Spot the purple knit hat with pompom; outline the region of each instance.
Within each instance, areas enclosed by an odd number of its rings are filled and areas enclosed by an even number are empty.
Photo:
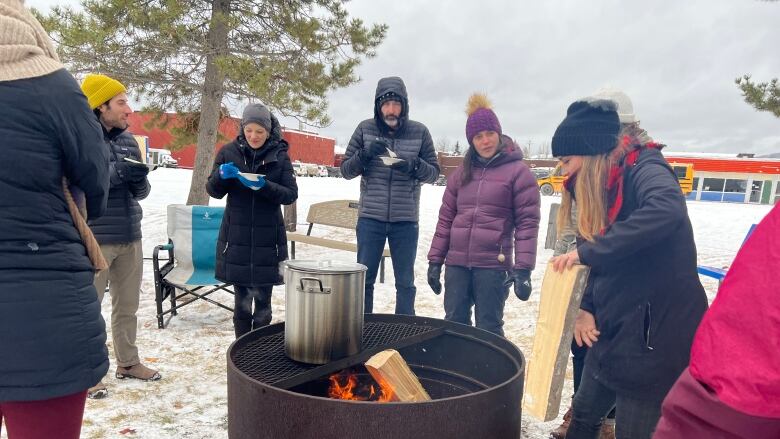
[[[471,98],[467,108],[468,118],[466,124],[466,134],[469,144],[472,144],[473,139],[479,132],[486,131],[493,131],[501,135],[502,131],[501,126],[497,117],[490,107],[489,101],[482,95],[474,95]]]

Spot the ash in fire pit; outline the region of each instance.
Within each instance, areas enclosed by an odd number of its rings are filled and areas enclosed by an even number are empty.
[[[437,438],[519,438],[524,361],[518,349],[506,339],[472,327],[439,320],[410,316],[367,314],[365,320],[362,351],[356,355],[322,365],[312,365],[295,362],[284,357],[283,324],[272,325],[252,332],[237,340],[228,350],[228,430],[230,439],[269,438]],[[433,400],[407,403],[398,402],[376,403],[386,397],[363,365],[371,356],[385,349],[397,349]],[[349,399],[331,399],[335,381],[338,394],[352,394]]]

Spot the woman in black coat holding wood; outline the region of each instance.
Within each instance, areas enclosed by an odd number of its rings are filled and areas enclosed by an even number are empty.
[[[217,245],[216,266],[216,279],[235,285],[234,327],[237,337],[271,322],[271,294],[273,286],[283,284],[279,263],[287,259],[287,241],[281,206],[293,203],[298,198],[298,190],[291,162],[287,152],[288,145],[281,135],[281,128],[277,120],[264,105],[250,104],[244,111],[241,124],[241,131],[234,141],[225,145],[218,153],[207,186],[207,191],[214,199],[228,196]]]
[[[553,154],[573,171],[568,183],[578,208],[577,223],[578,237],[576,250],[553,258],[554,270],[562,270],[576,263],[590,266],[591,273],[575,324],[575,341],[590,346],[579,388],[574,398],[572,421],[565,438],[598,438],[602,419],[616,406],[616,434],[618,438],[649,439],[659,418],[662,400],[688,363],[693,335],[708,304],[696,270],[696,251],[685,201],[674,173],[663,157],[658,144],[637,142],[634,137],[622,135],[615,102],[594,99],[573,103],[555,133],[552,143]],[[563,225],[570,221],[570,209],[565,199],[558,214]]]

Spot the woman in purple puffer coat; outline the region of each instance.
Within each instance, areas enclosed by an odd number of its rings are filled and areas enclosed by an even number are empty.
[[[466,132],[470,147],[461,166],[449,177],[440,210],[438,223],[429,253],[428,283],[437,295],[441,292],[441,267],[446,263],[444,307],[446,320],[471,325],[471,307],[475,307],[475,319],[477,327],[503,336],[503,312],[509,288],[514,282],[514,293],[522,300],[527,300],[531,292],[530,272],[535,266],[538,229],[540,217],[540,198],[536,181],[525,163],[519,149],[509,137],[503,135],[500,124],[485,95],[475,94],[468,100]]]

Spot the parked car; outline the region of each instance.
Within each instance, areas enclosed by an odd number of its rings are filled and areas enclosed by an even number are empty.
[[[160,158],[160,165],[167,168],[177,168],[178,166],[178,161],[175,159],[170,155],[162,155]]]
[[[296,161],[292,163],[293,169],[295,173],[296,176],[307,176],[307,171],[308,173],[306,166],[302,163],[298,161]]]
[[[308,164],[303,164],[306,170],[306,175],[311,177],[315,177],[319,176],[319,170],[318,165],[314,164],[310,164],[306,163]]]
[[[318,168],[318,173],[319,177],[328,177],[329,175],[329,173],[327,167],[323,165],[319,165]]]
[[[435,180],[434,185],[443,186],[445,186],[447,182],[447,178],[445,175],[441,174],[440,174],[436,181]]]

